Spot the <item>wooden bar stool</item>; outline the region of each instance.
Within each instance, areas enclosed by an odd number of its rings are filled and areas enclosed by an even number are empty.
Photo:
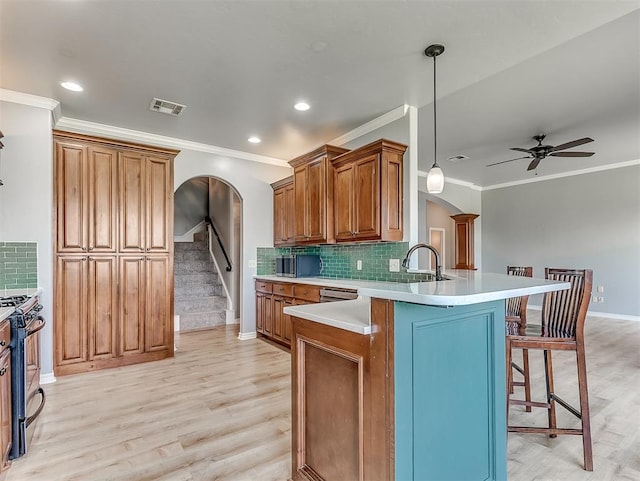
[[[512,382],[512,348],[543,350],[545,366],[547,402],[536,402],[512,399],[508,392],[507,419],[510,404],[547,408],[548,412],[548,427],[508,426],[508,432],[535,433],[544,433],[552,437],[562,434],[582,435],[583,442],[584,470],[593,471],[592,451],[584,339],[584,324],[592,290],[592,270],[586,269],[581,270],[545,268],[545,279],[567,282],[572,286],[567,290],[545,293],[542,308],[542,329],[536,333],[528,332],[524,335],[507,335],[507,370],[508,382]],[[556,395],[553,378],[551,350],[576,351],[580,410],[577,409]],[[556,403],[581,420],[581,429],[558,428],[556,424]]]
[[[505,312],[506,330],[506,335],[525,335],[527,326],[526,313],[528,300],[528,296],[512,298],[506,300]],[[527,350],[523,348],[522,353],[523,363],[522,367],[512,361],[510,366],[523,376],[523,381],[514,381],[512,373],[508,387],[510,393],[514,393],[514,386],[524,387],[526,401],[531,401],[529,374],[529,359]],[[533,268],[530,266],[507,266],[507,274],[517,276],[532,277]],[[531,405],[525,407],[526,412],[531,412]]]

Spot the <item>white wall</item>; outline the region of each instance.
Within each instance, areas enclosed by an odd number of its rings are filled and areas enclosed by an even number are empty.
[[[0,186],[0,241],[36,241],[38,248],[38,284],[43,290],[41,301],[44,308],[43,313],[47,323],[41,335],[42,375],[49,375],[53,373],[53,227],[52,207],[53,203],[51,110],[0,101],[0,129],[5,136],[2,140],[4,147],[1,152],[0,178],[4,181],[4,186]]]
[[[213,176],[224,181],[233,186],[242,200],[242,243],[240,265],[242,276],[240,290],[240,334],[249,334],[255,332],[255,295],[253,278],[257,269],[248,267],[249,260],[256,260],[257,247],[273,246],[273,192],[270,183],[291,175],[291,169],[234,158],[199,152],[184,150],[176,158],[174,166],[174,189],[191,178],[201,176]]]

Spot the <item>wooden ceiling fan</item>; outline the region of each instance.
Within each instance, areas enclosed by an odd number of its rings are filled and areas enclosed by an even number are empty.
[[[549,156],[562,157],[591,157],[595,152],[580,152],[576,151],[570,152],[559,152],[559,151],[568,149],[594,141],[592,138],[586,137],[555,146],[549,145],[543,145],[542,143],[546,136],[545,134],[540,134],[533,137],[534,140],[538,142],[538,146],[528,149],[516,147],[509,150],[527,153],[529,155],[521,157],[489,164],[486,167],[493,166],[522,159],[532,159],[528,166],[527,171],[535,170],[539,164],[541,160]]]

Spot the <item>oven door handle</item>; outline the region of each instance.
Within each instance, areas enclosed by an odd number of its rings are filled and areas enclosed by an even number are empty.
[[[42,387],[39,387],[32,395],[39,394],[41,395],[41,402],[39,406],[35,412],[30,416],[26,418],[25,423],[25,427],[29,427],[29,426],[39,415],[43,409],[46,401],[45,393]],[[29,400],[33,397],[31,396]]]
[[[25,338],[26,338],[38,332],[42,329],[43,329],[46,323],[45,319],[41,316],[37,316],[32,324],[36,324],[36,326],[27,330]]]

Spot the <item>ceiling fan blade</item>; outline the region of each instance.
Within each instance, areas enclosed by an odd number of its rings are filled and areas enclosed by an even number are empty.
[[[525,156],[527,157],[521,157],[513,159],[502,161],[486,165],[486,167],[493,166],[505,163],[510,162],[527,158],[532,158],[529,156]]]
[[[592,152],[555,152],[557,153],[553,153],[549,154],[550,156],[565,157],[589,157],[595,154]]]
[[[510,148],[510,150],[512,150],[522,152],[531,153],[531,151],[530,149],[518,148]]]
[[[527,169],[527,171],[535,170],[542,159],[541,157],[535,157],[529,165]]]
[[[588,137],[587,137],[580,139],[569,142],[553,147],[552,150],[553,152],[561,150],[563,150],[571,148],[588,143],[593,141],[594,140]]]

